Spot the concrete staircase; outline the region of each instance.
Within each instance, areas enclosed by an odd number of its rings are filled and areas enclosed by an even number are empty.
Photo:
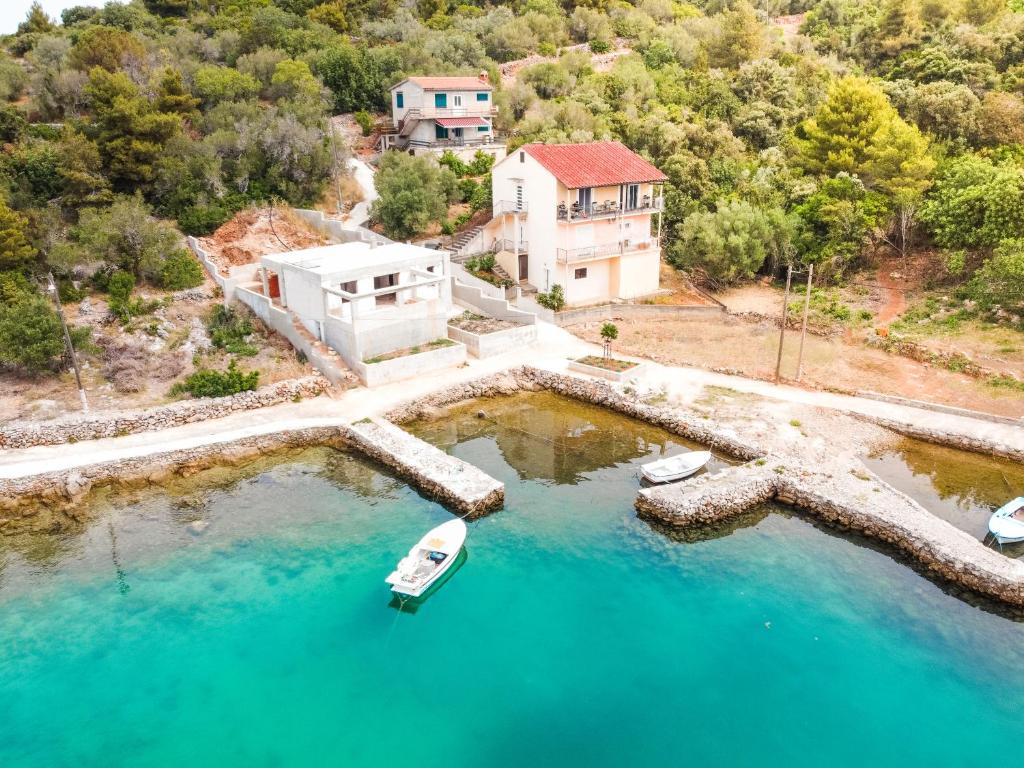
[[[514,282],[509,274],[500,265],[496,264],[491,271],[500,279],[509,281]]]
[[[310,332],[294,313],[288,311],[289,318],[296,334],[304,343],[292,345],[304,353],[311,364],[326,378],[333,384],[344,386],[354,386],[358,384],[358,378],[352,373],[338,353],[319,340],[315,335]],[[302,347],[308,347],[308,352]]]
[[[452,260],[458,263],[462,263],[472,255],[462,252],[479,234],[483,229],[483,225],[472,227],[457,234],[454,238],[452,246],[453,255]]]

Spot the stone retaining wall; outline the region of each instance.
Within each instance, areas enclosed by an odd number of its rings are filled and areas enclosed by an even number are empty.
[[[314,376],[284,381],[255,390],[221,398],[207,398],[183,401],[145,410],[96,413],[49,422],[12,422],[0,428],[0,449],[25,448],[40,445],[59,445],[64,443],[121,436],[128,434],[160,430],[223,417],[235,412],[261,408],[301,398],[318,396],[329,388],[329,382],[322,377]]]
[[[39,474],[17,479],[0,479],[0,532],[18,529],[19,525],[30,521],[33,528],[59,530],[70,523],[81,522],[84,508],[81,502],[93,488],[104,486],[115,486],[127,488],[162,484],[175,475],[186,477],[213,466],[238,464],[263,454],[312,446],[348,447],[345,429],[325,427],[276,433],[159,454],[94,464],[74,469]]]
[[[852,412],[848,412],[849,415],[891,430],[905,436],[936,444],[977,453],[1005,458],[1024,463],[1024,450],[1019,448],[986,438],[973,436],[955,432],[925,428],[899,421]]]
[[[716,430],[705,420],[669,407],[645,404],[620,392],[607,382],[590,379],[525,366],[456,385],[400,405],[386,415],[388,420],[400,424],[430,415],[434,409],[474,398],[510,394],[518,391],[546,389],[573,399],[607,408],[655,425],[675,434],[718,450],[733,457],[749,461],[763,455],[765,451],[756,446],[744,442],[726,430]]]

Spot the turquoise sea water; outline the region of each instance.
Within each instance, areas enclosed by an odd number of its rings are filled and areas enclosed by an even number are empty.
[[[94,521],[74,536],[24,536],[4,541],[0,553],[0,766],[645,766],[664,765],[853,766],[988,765],[1024,739],[1024,625],[964,603],[879,551],[819,530],[800,518],[766,507],[728,535],[678,542],[635,518],[636,465],[647,455],[678,446],[661,431],[574,405],[516,400],[420,427],[420,433],[508,483],[505,509],[470,525],[467,562],[414,613],[394,609],[382,578],[421,534],[451,514],[365,462],[330,450],[310,451],[233,476],[216,473],[197,483],[98,502]]]

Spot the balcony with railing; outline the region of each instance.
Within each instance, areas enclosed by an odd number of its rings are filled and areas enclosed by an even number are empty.
[[[498,112],[498,107],[488,102],[471,102],[463,106],[439,107],[429,106],[425,107],[411,108],[399,115],[399,120],[416,120],[461,117],[494,117]]]
[[[644,195],[638,201],[636,205],[621,206],[618,202],[610,200],[602,202],[595,202],[585,207],[576,202],[569,206],[564,203],[559,203],[557,207],[557,220],[572,222],[615,218],[621,216],[660,212],[663,206],[663,198]]]
[[[639,240],[626,240],[612,243],[573,249],[556,249],[556,259],[558,263],[569,264],[602,259],[655,249],[659,246],[659,238],[650,238]]]
[[[414,140],[410,138],[403,147],[440,149],[482,146],[504,145],[505,141],[503,137],[492,132],[483,134],[459,137],[451,137],[446,139]]]
[[[492,242],[491,250],[496,253],[502,251],[517,252],[521,254],[528,253],[528,243],[524,240],[519,241],[518,244],[512,239],[508,238],[497,238]]]
[[[496,217],[506,214],[517,214],[524,216],[527,214],[528,206],[525,201],[502,200],[493,201],[493,216]]]

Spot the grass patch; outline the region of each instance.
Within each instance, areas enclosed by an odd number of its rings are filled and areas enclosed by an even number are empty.
[[[801,421],[797,419],[794,418],[789,421],[789,424],[794,427],[799,428],[801,425]]]
[[[1008,375],[991,376],[986,382],[990,386],[997,388],[1015,391],[1024,392],[1024,381]]]
[[[606,358],[590,355],[579,359],[575,362],[615,372],[622,372],[630,369],[636,367],[639,363],[612,358]]]
[[[371,365],[398,358],[417,354],[455,345],[454,341],[444,338],[440,338],[427,343],[422,346],[419,345],[391,352],[381,355],[366,359],[363,362],[368,365]]]

